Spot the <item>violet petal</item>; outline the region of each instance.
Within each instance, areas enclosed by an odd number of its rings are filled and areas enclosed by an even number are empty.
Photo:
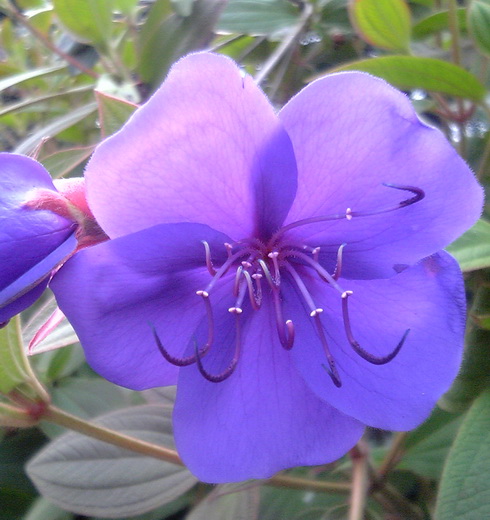
[[[153,327],[165,346],[176,356],[181,356],[191,339],[195,329],[205,316],[205,307],[195,291],[205,288],[211,277],[205,266],[205,250],[201,240],[207,240],[218,266],[226,259],[226,250],[223,244],[230,239],[204,225],[180,223],[157,226],[82,250],[66,263],[50,284],[60,308],[73,325],[83,345],[89,363],[100,375],[117,384],[138,390],[175,383],[178,369],[163,358],[153,336]],[[218,287],[215,297],[219,300],[220,292]]]
[[[236,64],[224,56],[209,54],[196,54],[185,57],[175,64],[161,87],[146,104],[142,106],[119,132],[98,146],[86,171],[89,204],[102,228],[113,238],[161,223],[192,222],[206,224],[238,240],[251,235],[257,225],[274,230],[282,223],[293,199],[296,187],[296,172],[291,144],[266,97],[254,83],[250,76],[242,74]]]
[[[186,465],[201,481],[216,483],[236,481],[252,478],[267,478],[280,470],[296,466],[323,464],[338,459],[355,444],[362,434],[364,427],[361,423],[337,411],[314,395],[291,365],[290,354],[282,348],[277,338],[273,313],[268,302],[264,302],[265,308],[243,320],[242,351],[235,372],[222,383],[212,383],[202,377],[195,365],[180,370],[174,414],[174,428],[177,448]],[[221,349],[227,350],[227,359],[233,349],[234,331],[226,312],[217,313],[223,320],[216,326],[220,346],[203,357],[203,364],[217,372],[227,364]]]
[[[352,348],[345,333],[340,294],[323,282],[311,279],[309,287],[316,304],[325,310],[321,316],[327,340],[342,382],[342,388],[336,388],[322,365],[326,363],[325,355],[306,310],[302,310],[296,292],[289,289],[285,296],[285,308],[296,324],[296,339],[292,354],[294,362],[310,388],[319,396],[340,410],[373,427],[396,430],[407,430],[415,427],[426,418],[442,393],[446,391],[458,372],[462,354],[465,310],[465,297],[462,276],[457,263],[449,254],[441,251],[392,278],[373,281],[338,280],[343,289],[354,291],[349,298],[349,312],[353,336],[363,349],[376,356],[385,356],[395,348],[406,331],[410,331],[398,355],[386,365],[374,365],[361,358]]]
[[[342,274],[350,278],[375,278],[395,275],[395,264],[410,264],[443,248],[474,223],[481,213],[483,194],[472,173],[440,131],[421,122],[406,96],[383,81],[363,73],[349,72],[330,75],[316,81],[305,88],[284,107],[279,115],[293,143],[298,167],[298,189],[296,198],[287,219],[287,223],[320,215],[344,214],[348,208],[355,212],[370,212],[392,207],[414,195],[408,192],[387,187],[383,183],[421,188],[425,193],[425,199],[410,206],[377,215],[325,222],[295,229],[291,234],[313,246],[321,246],[323,254],[334,255],[339,245],[346,242]]]

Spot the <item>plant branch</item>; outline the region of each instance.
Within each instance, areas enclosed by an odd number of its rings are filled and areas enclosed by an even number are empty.
[[[176,451],[126,435],[74,416],[54,406],[49,405],[43,415],[42,419],[59,425],[82,434],[137,453],[182,466],[184,465]],[[268,485],[285,488],[315,491],[320,492],[345,494],[350,492],[351,486],[347,483],[318,481],[279,474],[263,482]]]
[[[368,489],[368,461],[366,448],[361,442],[350,451],[352,462],[352,488],[350,500],[349,520],[361,520],[364,518]]]
[[[307,24],[313,12],[313,8],[311,4],[308,3],[304,4],[303,12],[297,24],[283,40],[278,46],[265,63],[259,72],[254,78],[257,85],[260,85],[273,69],[274,69],[288,49],[296,40]]]
[[[180,465],[184,465],[176,451],[123,434],[77,417],[66,412],[54,406],[51,405],[47,407],[42,419],[59,425],[85,435],[120,447],[126,449],[161,460]]]
[[[73,66],[82,72],[98,80],[99,75],[94,71],[86,66],[74,57],[66,53],[57,47],[40,31],[29,23],[28,19],[12,4],[8,8],[4,8],[9,16],[10,16],[22,25],[47,48]]]

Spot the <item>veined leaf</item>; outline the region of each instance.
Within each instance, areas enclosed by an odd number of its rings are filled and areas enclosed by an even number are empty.
[[[490,56],[490,0],[473,0],[470,5],[468,12],[468,24],[470,33],[480,50],[484,53]]]
[[[112,32],[112,14],[113,4],[112,0],[53,0],[53,5],[57,16],[65,27],[78,41],[100,45],[104,45],[110,37]]]
[[[436,520],[481,520],[490,517],[490,389],[484,392],[472,405],[463,423],[449,454],[441,482],[436,511]]]
[[[270,35],[290,28],[298,22],[299,11],[292,3],[281,0],[230,0],[222,13],[218,23],[218,30],[231,33],[238,33],[252,35]]]
[[[351,0],[349,6],[349,10],[353,24],[363,39],[374,46],[393,51],[408,51],[410,40],[410,12],[406,3],[404,0]]]
[[[490,267],[490,223],[485,220],[479,219],[474,226],[467,231],[459,238],[446,248],[458,261],[463,271],[470,271]]]
[[[141,455],[77,433],[71,432],[57,438],[49,444],[28,463],[27,472],[42,495],[64,509],[83,515],[115,518],[138,515],[174,500],[193,486],[197,481],[186,468],[163,461]],[[95,422],[101,425],[155,444],[162,444],[173,449],[173,441],[169,408],[155,405],[144,405],[124,409],[98,418]]]

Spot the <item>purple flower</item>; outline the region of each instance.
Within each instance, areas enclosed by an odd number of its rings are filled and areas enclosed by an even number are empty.
[[[49,192],[56,196],[57,191],[48,172],[36,161],[27,157],[8,153],[0,153],[0,324],[7,322],[11,317],[28,307],[39,297],[47,285],[51,271],[76,249],[77,241],[74,235],[77,225],[73,220],[49,210],[35,209],[29,205],[36,196],[37,191]]]
[[[482,193],[472,174],[440,132],[420,122],[406,97],[383,81],[361,73],[334,74],[309,84],[277,114],[253,81],[224,56],[197,53],[178,61],[160,89],[132,118],[123,129],[98,147],[86,172],[89,205],[112,240],[76,254],[60,271],[52,285],[61,307],[76,328],[91,366],[108,380],[135,389],[177,384],[174,424],[177,448],[185,463],[202,481],[219,482],[266,477],[286,467],[326,463],[340,457],[360,438],[364,425],[406,431],[422,422],[458,372],[466,311],[461,273],[455,260],[441,249],[474,223],[481,211]]]

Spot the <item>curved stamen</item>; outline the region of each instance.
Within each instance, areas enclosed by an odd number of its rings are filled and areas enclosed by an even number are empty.
[[[272,260],[274,269],[274,273],[273,277],[272,277],[276,286],[280,286],[280,270],[278,262],[278,258],[279,254],[277,251],[272,251],[274,252],[270,252],[267,256]]]
[[[212,374],[205,369],[202,362],[201,354],[197,346],[195,351],[196,363],[200,373],[207,381],[214,383],[219,383],[225,380],[232,375],[237,365],[240,353],[241,343],[241,333],[240,316],[242,313],[242,309],[238,307],[233,307],[228,310],[235,315],[236,323],[236,342],[234,355],[228,367],[221,373],[216,375]]]
[[[261,298],[255,290],[253,284],[252,277],[247,270],[243,270],[242,273],[245,279],[248,290],[249,297],[253,310],[259,310],[261,305]],[[258,274],[259,278],[262,275]],[[253,275],[254,277],[257,275]]]
[[[342,243],[344,244],[341,244],[337,252],[337,260],[336,265],[334,271],[332,275],[332,278],[337,281],[340,277],[341,276],[342,264],[342,258],[343,250],[346,245],[346,243]],[[318,263],[318,259],[314,259],[317,261]]]
[[[332,381],[337,388],[341,388],[342,384],[340,377],[336,368],[335,361],[329,349],[327,340],[325,335],[323,326],[320,319],[320,315],[323,309],[319,308],[311,312],[310,315],[313,319],[316,326],[318,336],[319,336],[325,355],[327,359],[328,365],[322,364],[322,366],[327,372],[332,380]]]
[[[368,212],[362,212],[354,211],[350,208],[347,208],[345,212],[341,213],[312,217],[293,222],[283,227],[276,232],[271,239],[270,242],[275,244],[283,234],[292,229],[306,225],[335,220],[352,220],[353,218],[371,216],[393,211],[406,207],[422,200],[425,196],[425,192],[420,188],[412,186],[397,185],[389,183],[382,183],[383,186],[399,190],[408,191],[416,195],[415,196],[402,201],[396,205]]]
[[[335,386],[339,387],[342,385],[340,377],[336,368],[335,361],[329,349],[328,344],[320,317],[320,315],[323,311],[323,309],[317,307],[314,303],[312,298],[303,281],[295,269],[288,263],[286,263],[286,267],[307,304],[310,308],[310,316],[314,321],[320,341],[328,363],[328,367],[322,363],[322,365],[330,376]]]
[[[294,257],[302,260],[306,263],[313,267],[322,279],[330,284],[338,291],[342,294],[344,291],[337,282],[335,277],[329,273],[317,262],[304,253],[294,250],[290,250],[284,253],[284,257]],[[286,265],[290,265],[287,262]]]
[[[249,256],[252,250],[247,249],[243,249],[232,255],[228,257],[226,261],[217,269],[212,279],[206,288],[204,292],[210,293],[212,289],[219,279],[226,274],[235,261],[245,256]]]
[[[197,358],[195,355],[184,357],[177,357],[170,354],[161,341],[154,326],[150,323],[154,338],[158,348],[163,357],[170,363],[176,366],[183,367],[197,362]],[[211,346],[214,340],[214,320],[211,305],[209,299],[209,294],[205,291],[196,291],[197,295],[202,297],[205,304],[208,326],[208,336],[207,341],[203,347],[198,351],[201,357],[207,353]],[[197,343],[196,348],[197,350]]]
[[[294,346],[295,331],[293,322],[289,320],[284,321],[279,289],[266,264],[263,260],[259,259],[258,261],[271,288],[272,292],[276,321],[276,326],[280,343],[285,350],[289,350]]]
[[[425,196],[425,192],[421,189],[417,187],[411,186],[407,186],[397,185],[389,183],[383,183],[383,186],[395,189],[404,191],[408,191],[414,194],[415,196],[408,199],[402,201],[395,206],[390,207],[375,211],[371,212],[358,212],[352,211],[349,213],[351,217],[362,217],[376,215],[383,213],[394,211],[409,206],[418,202],[422,200]]]
[[[182,367],[190,365],[198,361],[195,355],[180,358],[175,356],[171,355],[168,351],[163,345],[154,326],[150,322],[150,325],[155,341],[160,352],[165,359],[167,361],[175,366]],[[210,345],[207,343],[200,351],[200,356],[204,356],[209,349]]]
[[[208,242],[203,240],[202,242],[204,246],[205,250],[205,256],[206,266],[208,270],[208,271],[212,276],[216,275],[216,271],[214,268],[211,258],[211,254],[210,247]]]
[[[407,329],[399,342],[392,352],[385,356],[378,357],[368,352],[360,346],[353,336],[350,321],[348,309],[348,298],[354,293],[351,291],[345,291],[342,295],[342,308],[345,331],[349,342],[357,354],[370,363],[376,365],[382,365],[387,363],[394,359],[401,349],[411,329]]]

